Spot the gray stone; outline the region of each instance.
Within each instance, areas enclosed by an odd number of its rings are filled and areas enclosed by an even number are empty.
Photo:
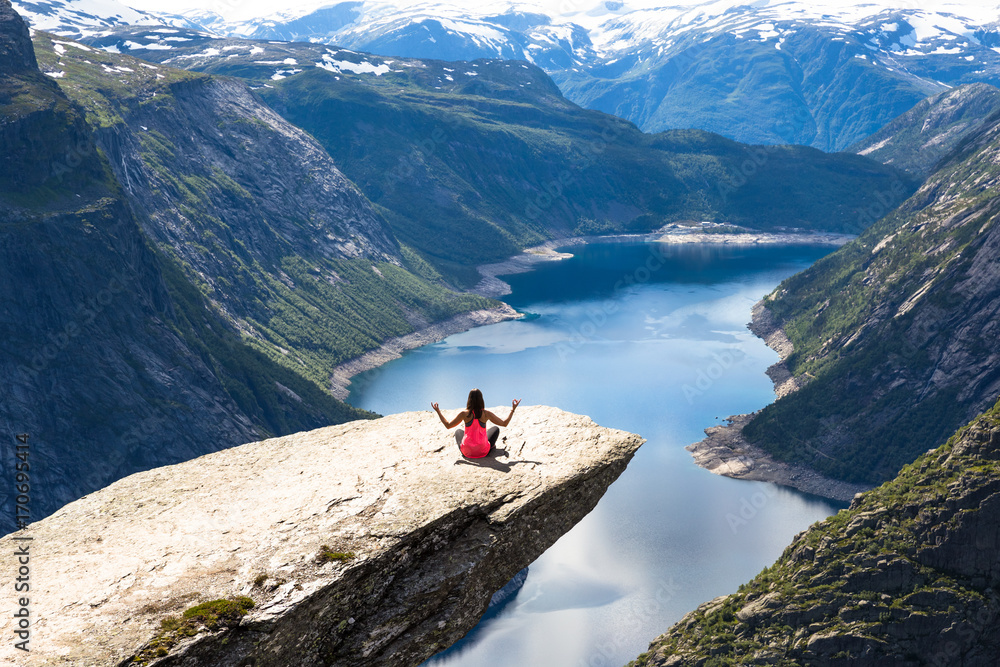
[[[16,572],[15,539],[31,536],[33,637],[30,654],[15,651],[10,640],[0,646],[0,663],[31,667],[53,665],[97,667],[128,663],[159,630],[161,620],[201,602],[245,595],[256,604],[237,627],[200,633],[150,665],[413,665],[451,644],[474,626],[496,591],[589,512],[642,444],[640,436],[596,426],[589,418],[538,405],[517,410],[498,456],[472,462],[461,457],[451,435],[432,412],[405,413],[371,421],[358,421],[236,447],[172,466],[134,474],[70,504],[49,517],[0,540],[0,572]],[[345,561],[319,562],[322,546],[355,555]],[[3,616],[0,634],[10,638],[14,628],[10,613]]]

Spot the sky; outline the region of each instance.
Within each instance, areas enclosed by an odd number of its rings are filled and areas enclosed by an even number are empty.
[[[782,4],[787,2],[808,7],[811,13],[847,14],[864,16],[886,7],[943,11],[979,19],[984,22],[997,20],[1000,13],[1000,0],[716,0],[708,2],[704,0],[625,0],[625,9],[646,9],[668,6],[694,7],[705,5],[721,6]],[[279,12],[301,15],[318,8],[335,4],[337,0],[286,0],[280,3],[268,0],[123,0],[123,4],[139,9],[163,12],[173,12],[188,9],[216,12],[227,19],[239,21],[269,16]],[[509,0],[466,0],[459,2],[444,0],[437,2],[425,0],[397,0],[393,2],[374,0],[377,4],[409,7],[447,4],[463,9],[470,13],[501,13],[513,4],[526,7],[538,7],[551,16],[562,16],[568,18],[611,14],[604,6],[603,0],[525,0],[514,3]]]

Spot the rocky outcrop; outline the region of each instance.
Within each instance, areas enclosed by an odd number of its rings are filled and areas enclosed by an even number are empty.
[[[631,666],[731,664],[885,665],[961,665],[972,667],[995,665],[1000,651],[1000,501],[1000,401],[989,412],[973,421],[946,444],[906,467],[896,479],[857,497],[848,509],[798,535],[779,560],[735,594],[718,598],[697,608],[655,641]]]
[[[354,422],[237,447],[176,465],[133,475],[69,505],[44,520],[0,541],[0,569],[16,572],[15,540],[27,536],[38,563],[32,571],[31,611],[34,622],[31,653],[16,653],[8,640],[0,648],[0,661],[21,665],[208,665],[414,665],[456,641],[479,620],[493,594],[587,513],[626,466],[642,440],[636,435],[599,427],[589,419],[546,407],[519,408],[495,455],[481,460],[463,460],[451,435],[431,411]],[[253,607],[239,620],[176,631],[183,612],[206,601],[250,597]],[[0,631],[10,638],[13,620],[5,614]]]
[[[702,440],[687,446],[696,464],[712,473],[737,479],[770,482],[797,489],[803,492],[844,502],[850,501],[857,494],[869,489],[870,485],[847,482],[826,477],[807,465],[791,463],[777,459],[764,450],[750,443],[743,435],[742,430],[753,419],[754,414],[743,414],[729,417],[724,424],[705,429],[706,437]]]
[[[37,70],[37,64],[31,43],[28,29],[21,17],[15,12],[9,0],[0,0],[0,71],[10,74]]]
[[[918,103],[914,108],[895,119],[873,135],[845,149],[925,177],[930,174],[937,163],[951,152],[967,137],[983,129],[992,115],[1000,111],[1000,89],[985,83],[973,83],[952,88]]]

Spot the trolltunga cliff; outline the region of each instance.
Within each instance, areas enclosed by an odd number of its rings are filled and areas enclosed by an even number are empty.
[[[0,540],[0,572],[16,572],[14,537],[32,537],[31,653],[16,651],[9,640],[0,645],[0,663],[24,665],[256,665],[414,665],[457,640],[477,622],[495,592],[591,510],[643,442],[637,435],[596,426],[589,418],[540,406],[518,409],[498,456],[473,463],[461,459],[452,437],[430,411],[353,422],[236,447],[176,465],[135,474],[68,505],[51,516]],[[252,598],[250,611],[215,621],[182,621],[184,611],[207,601]],[[0,635],[13,637],[12,614],[3,613]]]

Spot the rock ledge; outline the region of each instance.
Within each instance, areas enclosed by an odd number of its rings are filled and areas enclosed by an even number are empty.
[[[16,572],[14,538],[32,537],[32,651],[16,651],[8,640],[0,649],[3,664],[104,666],[127,664],[159,630],[161,620],[205,601],[249,595],[256,604],[235,628],[201,632],[148,663],[152,665],[414,665],[454,642],[475,625],[494,593],[590,511],[644,441],[639,436],[597,426],[589,418],[542,406],[519,408],[497,455],[471,463],[460,456],[453,438],[431,411],[399,414],[372,421],[358,421],[236,447],[173,466],[135,474],[72,503],[47,518],[0,540],[0,569]],[[322,546],[355,555],[346,561],[319,562]],[[13,636],[12,614],[4,614],[0,632]]]

